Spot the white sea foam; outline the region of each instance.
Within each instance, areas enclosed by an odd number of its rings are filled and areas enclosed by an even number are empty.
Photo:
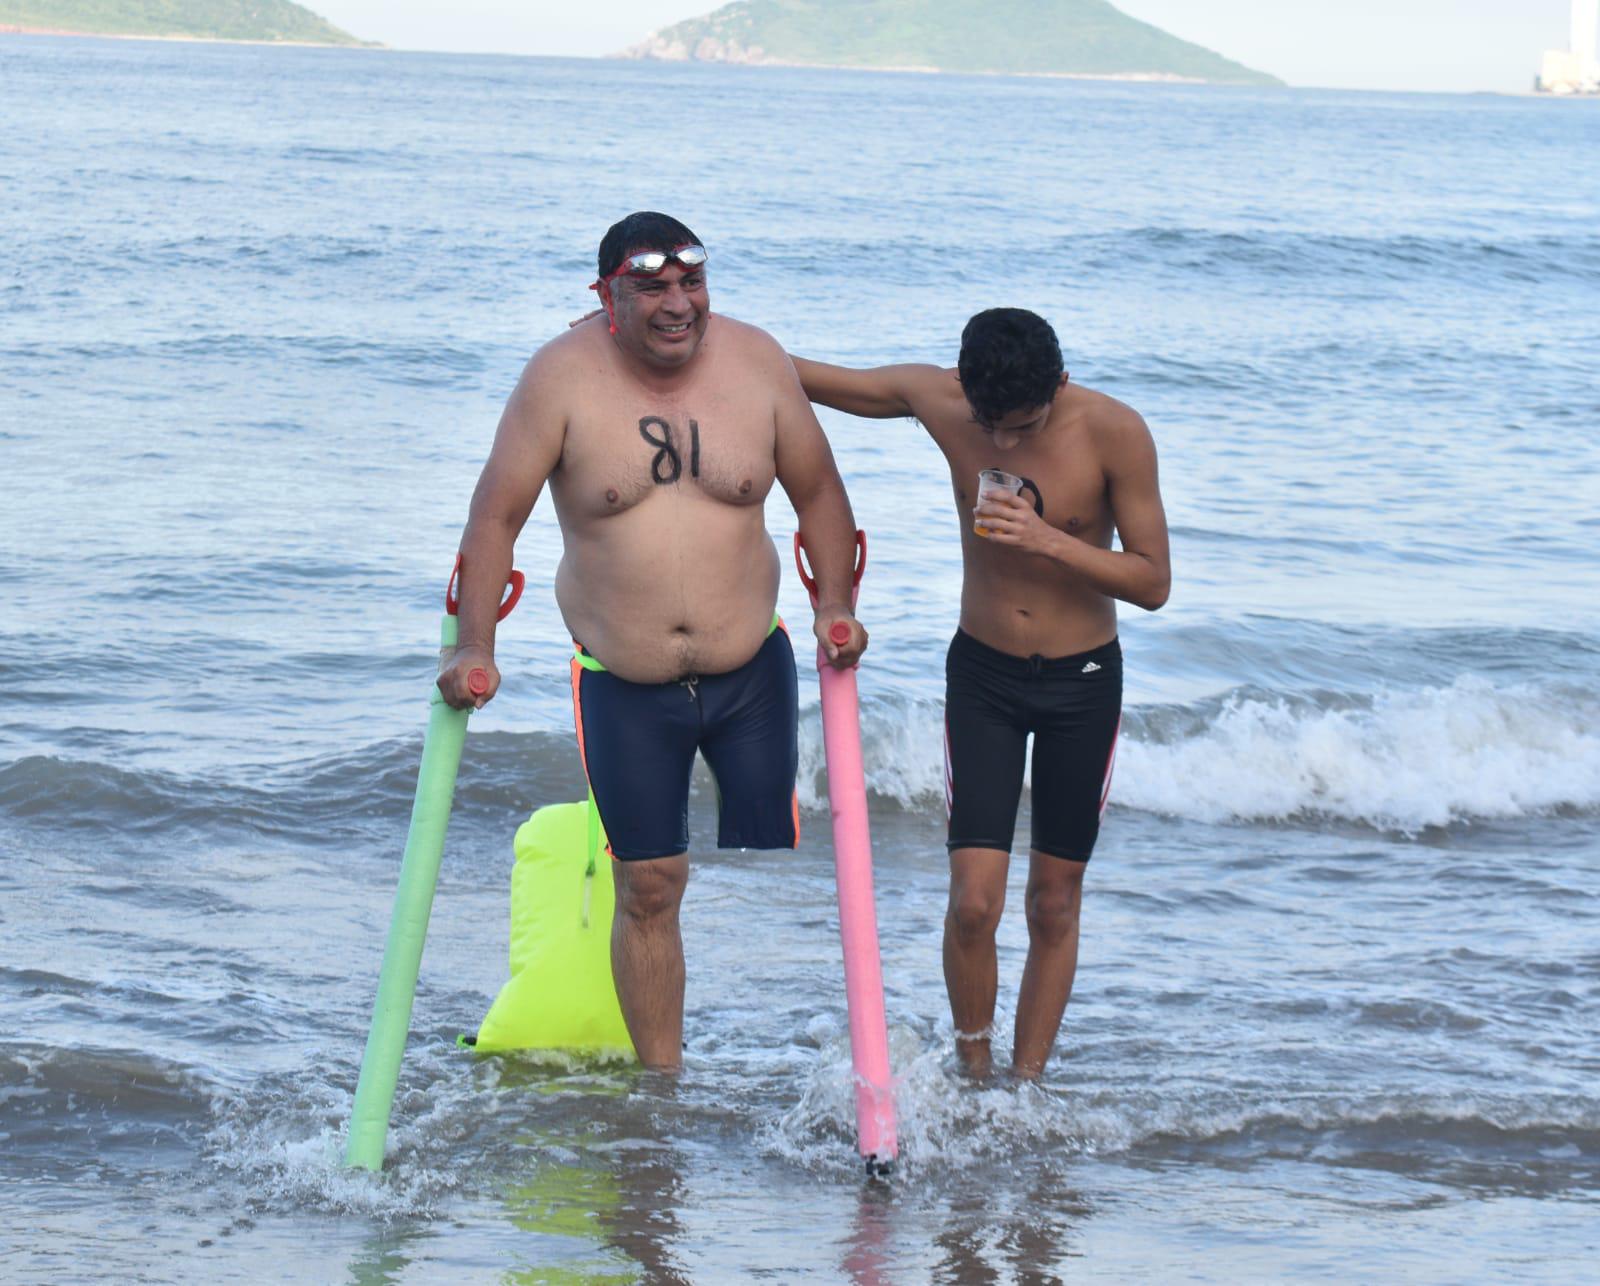
[[[1414,1153],[1435,1143],[1451,1159],[1476,1150],[1487,1159],[1515,1150],[1557,1161],[1581,1157],[1594,1146],[1600,1115],[1591,1099],[1573,1095],[1310,1090],[1171,1087],[1159,1090],[1096,1089],[1010,1082],[1002,1076],[983,1086],[968,1082],[954,1070],[946,1034],[934,1040],[903,1027],[890,1030],[901,1176],[913,1182],[1028,1156],[1110,1156],[1140,1150],[1164,1153],[1192,1148],[1272,1138],[1274,1148],[1375,1150]],[[845,1173],[860,1165],[848,1146],[855,1138],[853,1079],[848,1042],[842,1032],[824,1045],[797,1104],[763,1133],[763,1150],[814,1171]],[[1360,1138],[1342,1143],[1332,1136],[1356,1130]],[[996,1050],[1000,1064],[1006,1052],[1002,1038]]]
[[[1406,831],[1476,819],[1513,818],[1600,807],[1600,694],[1568,685],[1498,684],[1469,675],[1447,686],[1388,692],[1344,701],[1336,707],[1304,697],[1235,696],[1211,707],[1145,718],[1135,709],[1125,721],[1111,797],[1112,805],[1214,823],[1330,817]],[[943,807],[943,709],[934,701],[869,704],[864,713],[863,734],[869,789],[907,808]],[[813,712],[801,722],[801,801],[813,808],[827,799],[820,724]]]
[[[1237,699],[1227,701],[1199,732],[1166,742],[1129,737],[1120,753],[1113,799],[1123,806],[1211,822],[1273,820],[1322,815],[1408,831],[1470,819],[1513,818],[1600,806],[1600,701],[1592,694],[1526,684],[1498,687],[1479,677],[1463,677],[1447,687],[1382,694],[1342,710],[1283,700]]]
[[[862,712],[863,757],[869,791],[896,801],[903,807],[921,807],[942,800],[943,764],[943,707],[941,702],[922,700],[864,704]],[[818,710],[801,712],[798,792],[802,806],[812,808],[828,806],[822,727]]]
[[[384,1165],[379,1174],[345,1166],[344,1155],[352,1107],[352,1087],[339,1083],[321,1066],[261,1079],[244,1092],[216,1087],[211,1091],[213,1119],[205,1138],[205,1158],[218,1171],[230,1175],[250,1203],[276,1211],[311,1210],[386,1219],[434,1219],[469,1185],[471,1174],[457,1158],[463,1142],[499,1111],[504,1101],[492,1093],[500,1068],[483,1081],[466,1073],[471,1065],[452,1045],[427,1041],[409,1051],[404,1081],[396,1093],[387,1133]]]

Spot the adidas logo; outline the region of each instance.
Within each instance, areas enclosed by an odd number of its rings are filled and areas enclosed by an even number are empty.
[[[1081,673],[1087,674],[1099,671],[1102,667],[1097,663],[1090,661],[1082,668]]]

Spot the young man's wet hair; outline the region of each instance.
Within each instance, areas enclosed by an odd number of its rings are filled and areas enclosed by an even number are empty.
[[[1056,334],[1046,320],[1027,310],[1015,308],[993,308],[974,315],[963,329],[958,365],[960,384],[977,421],[988,426],[1010,413],[1042,407],[1053,399],[1065,367]]]
[[[598,254],[598,278],[602,281],[620,266],[625,256],[642,251],[670,252],[686,245],[701,244],[695,234],[681,222],[659,212],[643,211],[630,214],[610,227],[600,242]]]

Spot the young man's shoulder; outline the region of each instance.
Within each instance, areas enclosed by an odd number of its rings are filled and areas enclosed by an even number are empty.
[[[959,373],[956,368],[917,363],[902,367],[905,377],[911,384],[915,392],[934,399],[941,403],[966,405],[966,399],[960,383]]]
[[[1068,384],[1074,400],[1073,410],[1082,420],[1096,440],[1109,444],[1134,438],[1147,438],[1149,431],[1143,416],[1134,408],[1114,397],[1083,385]]]
[[[1079,401],[1077,408],[1101,468],[1109,474],[1124,475],[1130,471],[1139,472],[1154,466],[1156,447],[1143,415],[1129,405],[1109,395],[1077,385],[1070,385]]]
[[[971,426],[972,413],[961,386],[957,370],[932,364],[916,364],[896,368],[915,416],[926,428],[935,433]]]

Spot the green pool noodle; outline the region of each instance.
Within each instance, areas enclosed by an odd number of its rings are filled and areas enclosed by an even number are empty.
[[[345,1158],[346,1166],[377,1171],[382,1167],[391,1110],[406,1042],[421,958],[442,857],[445,836],[470,710],[450,707],[435,684],[414,801],[372,1019],[355,1096]],[[457,620],[446,614],[441,627],[441,649],[453,649],[457,642]]]
[[[479,1052],[523,1050],[568,1051],[588,1055],[635,1057],[617,997],[610,963],[610,941],[615,899],[613,877],[603,829],[590,801],[545,806],[535,811],[515,834],[511,897],[510,976],[479,1027],[474,1047]]]

